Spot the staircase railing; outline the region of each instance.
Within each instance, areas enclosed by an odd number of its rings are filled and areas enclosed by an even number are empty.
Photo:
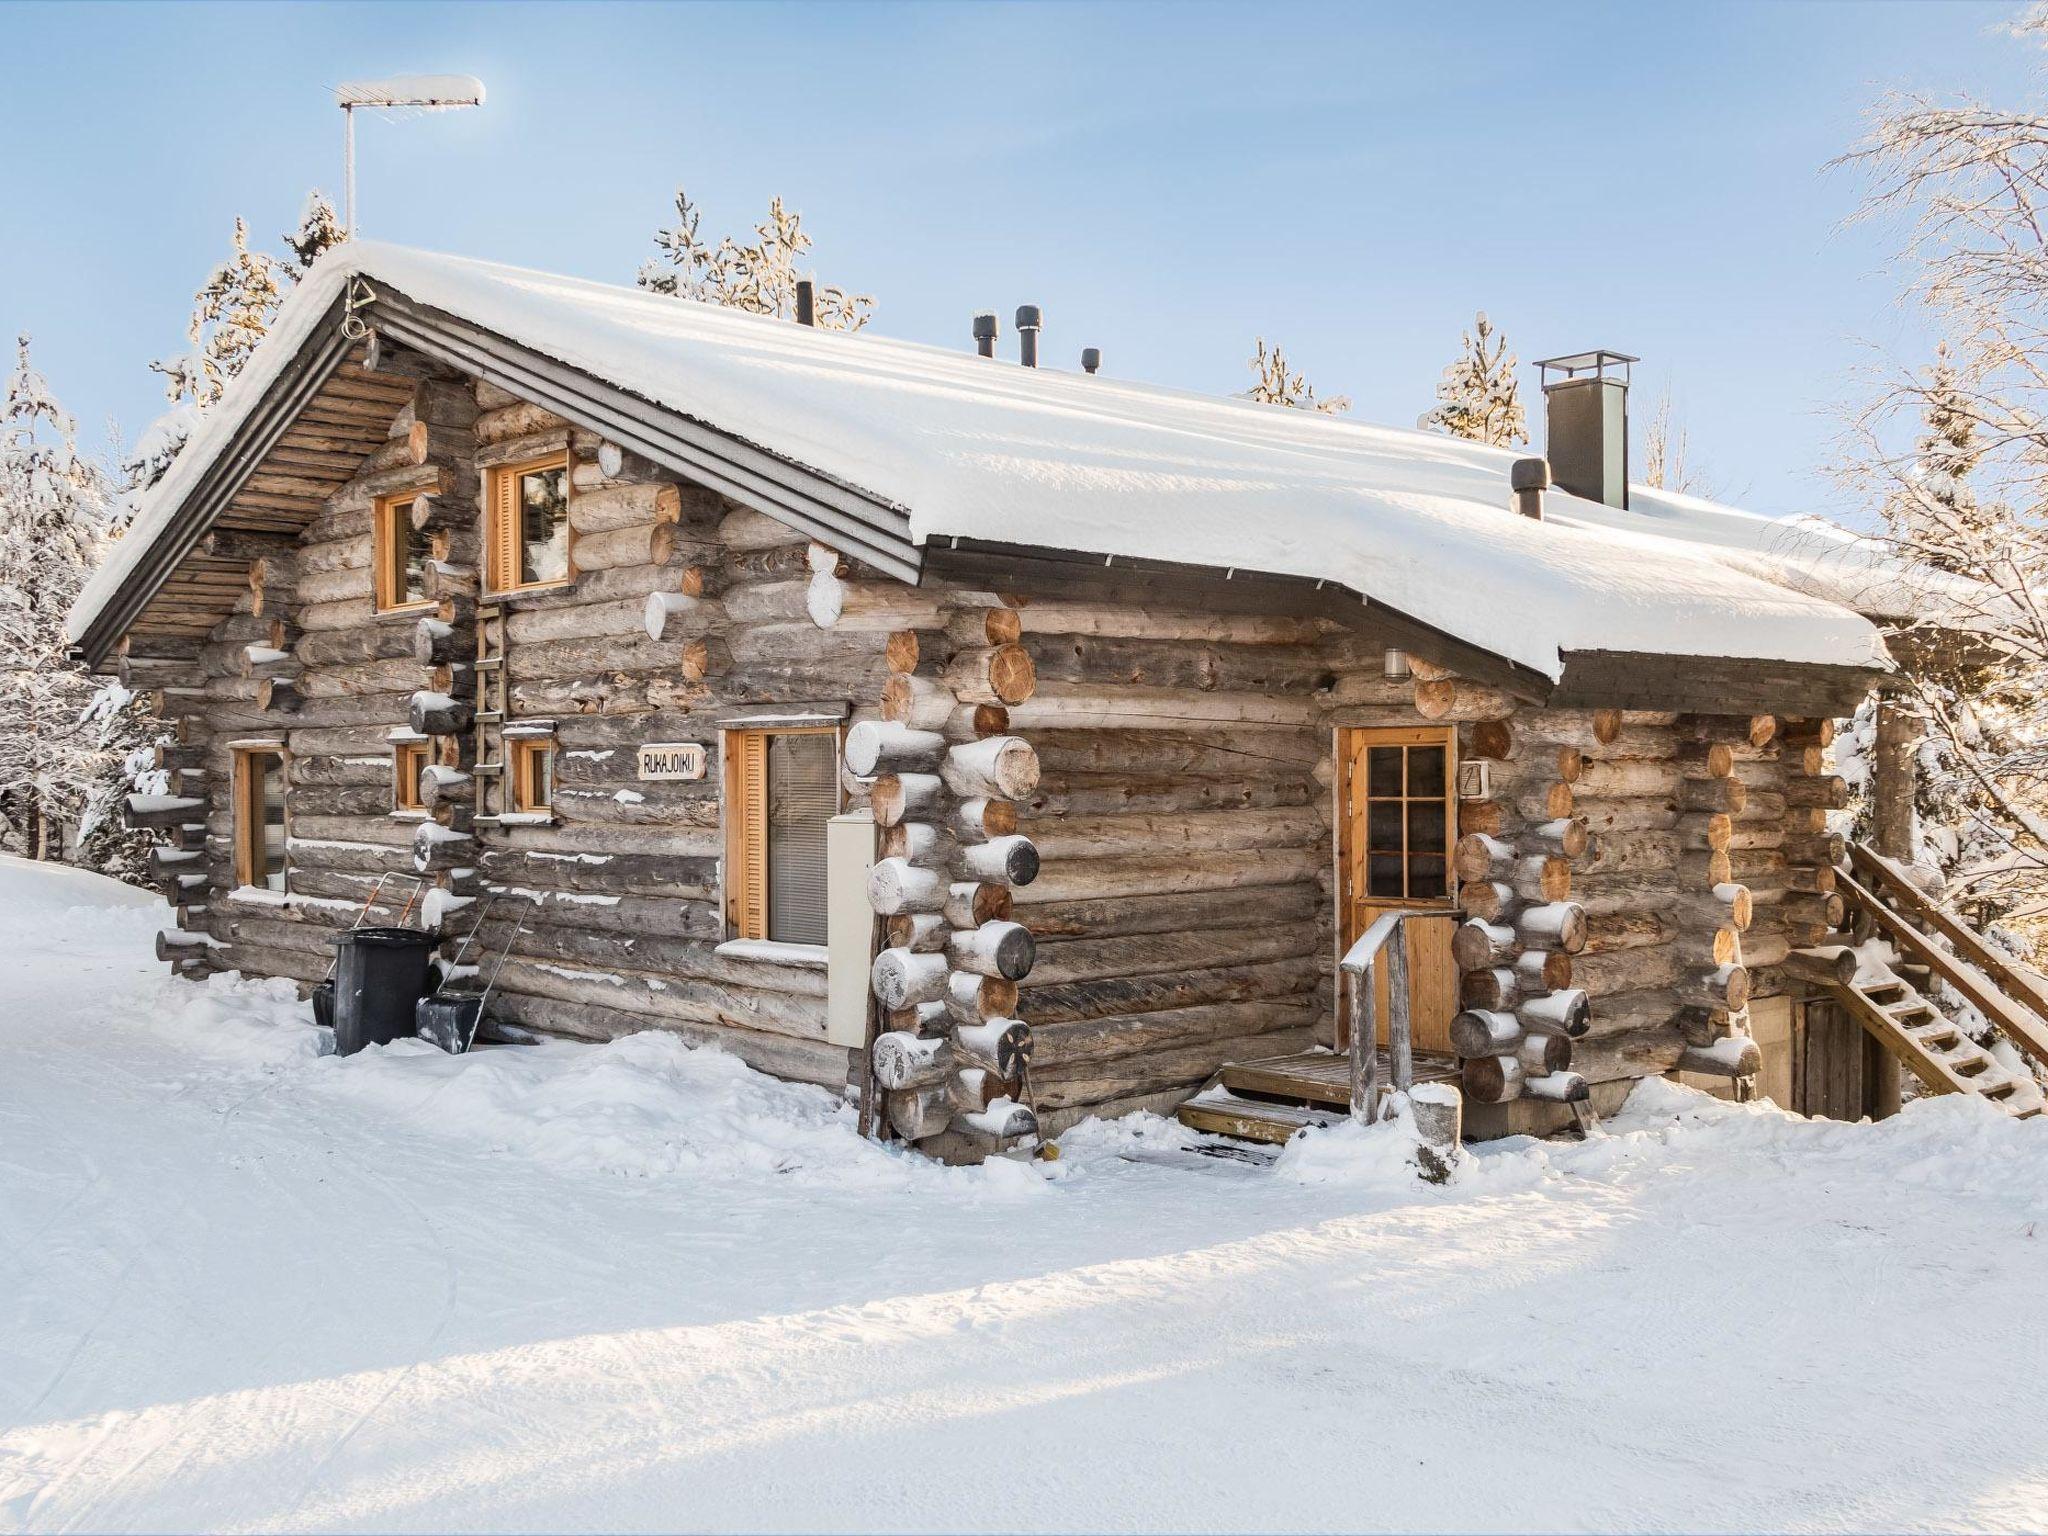
[[[1346,1003],[1349,1035],[1350,1112],[1353,1119],[1370,1125],[1378,1119],[1381,1097],[1377,1040],[1377,979],[1382,961],[1386,969],[1389,1005],[1388,1036],[1390,1090],[1405,1094],[1413,1087],[1414,1065],[1406,924],[1415,919],[1458,918],[1457,908],[1403,908],[1383,913],[1365,930],[1339,963],[1339,987],[1349,987]]]
[[[1837,871],[1842,892],[1875,931],[1916,963],[1926,966],[2029,1056],[2048,1065],[2048,997],[2036,982],[1989,946],[1978,934],[1919,890],[1895,862],[1858,842],[1849,848],[1849,871]],[[1930,939],[1930,932],[1946,942],[1948,949]]]

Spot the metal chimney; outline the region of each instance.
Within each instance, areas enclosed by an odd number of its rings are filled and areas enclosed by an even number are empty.
[[[1097,373],[1101,365],[1101,350],[1093,346],[1082,349],[1081,358],[1081,364],[1085,373],[1092,375]]]
[[[1512,464],[1510,478],[1514,510],[1520,515],[1536,520],[1543,519],[1543,493],[1551,484],[1550,466],[1544,458],[1520,458]]]
[[[979,312],[973,318],[972,331],[978,355],[984,358],[993,358],[999,330],[998,317],[992,312]]]
[[[1039,333],[1042,327],[1042,315],[1039,306],[1026,304],[1018,307],[1014,321],[1019,332],[1020,348],[1020,361],[1023,366],[1035,368],[1038,364],[1038,345]]]
[[[1570,494],[1619,508],[1628,507],[1628,426],[1627,399],[1631,365],[1640,359],[1605,348],[1537,361],[1546,407],[1546,454],[1556,485]]]
[[[815,327],[816,321],[814,280],[808,279],[799,279],[796,283],[796,321],[801,325]]]

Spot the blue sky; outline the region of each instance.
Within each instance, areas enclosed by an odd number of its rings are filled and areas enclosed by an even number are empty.
[[[1880,234],[1840,228],[1859,187],[1820,168],[1859,134],[1862,112],[1886,88],[2031,101],[2037,59],[1993,30],[2013,6],[1964,4],[1424,5],[389,5],[0,6],[9,88],[0,103],[0,326],[33,332],[41,365],[93,444],[146,423],[162,402],[147,360],[178,348],[193,288],[223,252],[236,213],[273,247],[312,185],[339,193],[339,80],[399,72],[467,70],[488,82],[483,111],[361,125],[362,228],[374,237],[629,282],[679,181],[704,208],[707,233],[739,229],[780,192],[815,233],[818,275],[877,294],[880,331],[964,347],[973,310],[1043,304],[1048,360],[1066,367],[1091,343],[1116,373],[1215,393],[1242,389],[1254,335],[1277,339],[1324,393],[1349,393],[1361,419],[1413,422],[1476,308],[1485,308],[1523,360],[1601,344],[1639,354],[1639,412],[1667,388],[1719,493],[1764,511],[1841,506],[1822,474],[1840,404],[1873,345],[1913,357],[1926,341],[1897,305]]]

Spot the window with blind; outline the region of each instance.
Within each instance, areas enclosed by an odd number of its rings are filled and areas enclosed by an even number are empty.
[[[413,526],[412,513],[417,497],[409,495],[383,498],[376,503],[373,524],[374,595],[377,611],[390,611],[419,606],[428,602],[427,569],[431,555],[428,536]]]
[[[826,826],[839,807],[837,728],[730,730],[725,737],[725,784],[728,832],[727,893],[729,926],[734,937],[819,946],[827,942]]]
[[[287,889],[287,833],[285,811],[285,761],[281,750],[269,748],[236,749],[234,756],[234,837],[236,883],[281,892]]]
[[[569,579],[568,462],[566,453],[490,471],[487,489],[486,561],[489,590],[500,593],[558,584]]]

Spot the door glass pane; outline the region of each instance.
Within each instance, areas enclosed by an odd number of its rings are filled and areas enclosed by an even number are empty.
[[[826,825],[838,808],[836,737],[829,732],[772,734],[767,746],[767,828],[768,938],[775,941],[823,945],[826,941]]]
[[[558,580],[568,575],[568,525],[566,509],[566,470],[559,466],[550,469],[526,472],[519,477],[519,514],[521,521],[521,583],[535,583]]]
[[[1442,897],[1446,889],[1446,862],[1442,857],[1430,855],[1412,855],[1408,861],[1408,895],[1415,900]]]
[[[1368,807],[1368,847],[1373,850],[1398,851],[1402,848],[1402,829],[1401,801],[1372,801]]]
[[[1373,798],[1398,797],[1402,792],[1402,748],[1393,746],[1379,747],[1368,748],[1367,794]]]
[[[1445,846],[1446,816],[1444,803],[1440,800],[1428,801],[1417,800],[1408,802],[1407,808],[1408,848],[1410,852],[1442,852]]]
[[[1417,746],[1408,751],[1408,776],[1406,793],[1411,797],[1441,797],[1445,792],[1446,752],[1441,746]]]
[[[1368,857],[1368,895],[1375,897],[1398,899],[1404,896],[1403,861],[1399,854],[1373,854]]]

